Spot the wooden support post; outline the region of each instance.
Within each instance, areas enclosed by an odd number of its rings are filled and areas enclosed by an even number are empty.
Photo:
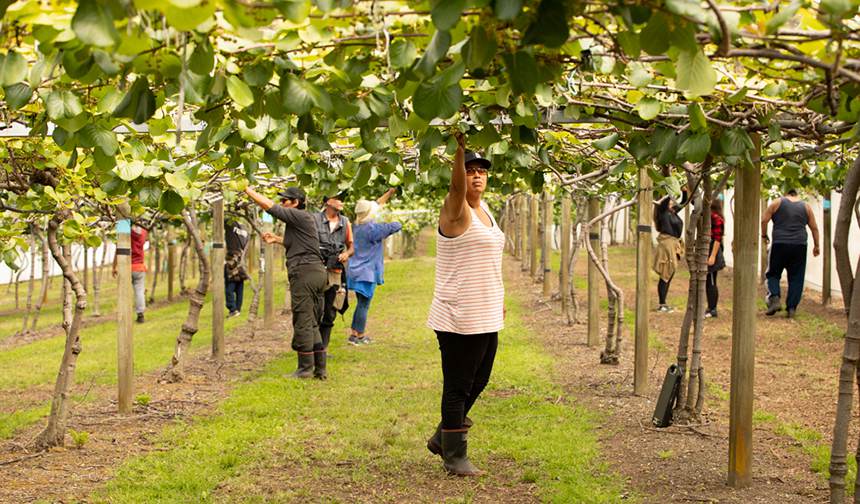
[[[567,317],[569,316],[570,292],[570,271],[568,266],[570,261],[571,249],[571,197],[567,194],[562,195],[561,216],[561,245],[560,280],[560,284],[559,288],[561,296],[562,306],[562,312]]]
[[[635,334],[634,365],[634,395],[646,395],[648,391],[648,350],[649,328],[649,275],[651,267],[651,258],[652,236],[651,230],[652,220],[652,182],[645,166],[639,168],[639,176],[637,244]]]
[[[530,264],[530,274],[533,280],[537,279],[540,265],[539,260],[538,253],[540,246],[538,241],[539,215],[539,204],[537,195],[530,196],[529,230]]]
[[[587,297],[588,307],[588,335],[587,342],[588,346],[593,347],[600,344],[599,311],[599,285],[603,280],[596,265],[589,259],[588,266],[588,293]],[[588,221],[600,214],[600,203],[598,198],[591,196],[588,201]],[[600,239],[599,226],[590,228],[589,236],[585,238],[590,240],[592,248],[596,251],[600,248]]]
[[[543,239],[542,243],[543,289],[543,295],[544,299],[550,299],[552,292],[551,260],[552,252],[552,241],[553,235],[552,231],[553,221],[553,211],[552,198],[548,191],[544,191],[543,196]]]
[[[521,267],[521,271],[527,271],[529,268],[528,260],[529,256],[528,250],[528,213],[529,209],[528,198],[527,194],[521,194],[519,200],[518,222],[519,230],[519,242],[520,252],[519,256],[522,262]]]
[[[225,278],[224,274],[225,256],[224,203],[223,197],[219,197],[212,202],[212,223],[213,227],[212,250],[212,275],[213,279],[212,298],[212,357],[217,360],[223,360],[225,344],[224,325],[225,313]]]
[[[764,285],[766,281],[766,275],[768,264],[769,251],[767,243],[763,240],[761,240],[760,247],[760,252],[759,283]],[[768,200],[765,196],[760,199],[760,210],[762,216],[768,207]],[[756,234],[760,235],[761,233],[759,228]],[[734,198],[738,198],[736,194]]]
[[[118,337],[117,342],[118,402],[118,412],[123,413],[131,413],[133,398],[133,332],[132,327],[133,299],[131,271],[131,220],[119,220],[116,225],[117,242],[116,247],[117,277],[117,303]]]
[[[761,141],[759,134],[751,134],[755,147],[752,166],[741,166],[736,174],[735,193],[733,296],[732,344],[730,391],[729,455],[728,484],[733,487],[745,487],[752,483],[753,440],[753,408],[756,320],[756,269],[760,230],[759,212],[761,201],[761,171],[760,167]]]
[[[822,235],[823,235],[822,244],[823,273],[822,280],[822,304],[826,306],[830,304],[831,300],[832,284],[832,278],[831,274],[832,268],[832,236],[831,226],[832,222],[831,213],[831,193],[828,191],[823,200]]]
[[[176,273],[176,242],[175,231],[169,221],[166,225],[167,247],[168,260],[167,263],[167,300],[172,302],[174,294],[174,284]]]
[[[274,244],[264,243],[264,328],[271,328],[274,324],[274,287],[275,255]],[[267,213],[263,213],[264,231],[271,232],[273,228],[273,218]]]

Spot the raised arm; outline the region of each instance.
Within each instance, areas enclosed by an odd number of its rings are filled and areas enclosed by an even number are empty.
[[[274,202],[267,197],[257,192],[249,186],[245,188],[245,193],[259,206],[264,210],[268,210],[274,206]]]
[[[440,228],[443,234],[450,237],[460,236],[468,225],[469,214],[467,210],[466,195],[466,176],[464,159],[465,155],[465,140],[462,133],[457,132],[455,135],[458,145],[455,155],[450,187],[440,213]]]
[[[380,206],[386,204],[394,193],[396,192],[396,188],[391,187],[383,195],[379,197],[376,201]]]
[[[814,246],[813,251],[813,256],[818,256],[820,253],[819,231],[817,226],[817,222],[813,211],[810,205],[806,203],[806,208],[808,219],[808,225],[812,233]]]

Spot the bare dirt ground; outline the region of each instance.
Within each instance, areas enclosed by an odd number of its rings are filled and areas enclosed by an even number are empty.
[[[290,318],[278,320],[271,330],[258,329],[253,336],[248,325],[237,328],[228,335],[224,363],[211,361],[208,350],[197,351],[188,362],[185,382],[178,384],[158,383],[159,371],[140,376],[135,381],[135,394],[149,395],[150,401],[147,405],[135,404],[132,414],[117,414],[114,387],[95,387],[88,391],[83,384],[74,393],[87,393],[94,399],[73,406],[68,423],[69,429],[91,433],[84,449],[75,449],[70,435],[66,437],[66,447],[39,453],[29,453],[28,447],[44,425],[42,421],[0,446],[0,502],[26,503],[41,500],[52,502],[79,502],[110,478],[124,459],[158,449],[154,443],[160,432],[175,421],[210,413],[218,402],[227,396],[232,385],[246,373],[262,367],[267,362],[289,349]]]
[[[674,361],[687,296],[688,274],[679,272],[671,287],[669,300],[676,310],[671,313],[650,313],[651,338],[649,392],[645,397],[633,396],[633,368],[632,315],[625,320],[622,362],[617,366],[599,365],[600,347],[586,347],[587,325],[567,326],[561,317],[560,302],[540,300],[541,290],[513,258],[506,258],[505,270],[508,288],[518,297],[531,302],[534,308],[526,317],[527,324],[546,336],[545,346],[558,357],[557,377],[572,397],[603,416],[600,437],[605,460],[627,480],[629,487],[647,502],[791,503],[828,501],[828,484],[822,475],[811,471],[812,457],[797,439],[786,434],[786,426],[801,428],[821,436],[812,444],[829,446],[836,403],[837,377],[843,341],[837,334],[845,319],[840,308],[822,307],[819,294],[807,291],[797,319],[787,320],[782,312],[774,317],[759,316],[757,322],[755,400],[756,419],[754,439],[753,486],[739,490],[726,486],[728,455],[728,398],[731,352],[731,269],[721,272],[719,283],[721,296],[719,318],[706,320],[703,348],[703,363],[708,384],[703,425],[692,429],[676,426],[665,429],[652,428],[650,421],[666,368]],[[624,290],[628,309],[635,307],[635,249],[616,249],[610,260],[610,273]],[[579,259],[575,274],[582,279],[586,273],[586,261]],[[602,310],[600,324],[605,333],[606,313]],[[850,439],[857,439],[857,421]],[[586,292],[578,291],[579,300],[584,300]],[[650,303],[656,307],[656,291]],[[606,299],[605,288],[601,288],[601,298]]]

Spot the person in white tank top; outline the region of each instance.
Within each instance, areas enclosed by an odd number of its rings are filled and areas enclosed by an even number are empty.
[[[498,343],[498,332],[504,325],[504,290],[502,278],[502,255],[506,239],[481,198],[487,184],[491,162],[472,152],[465,151],[465,141],[462,134],[456,133],[458,148],[456,152],[449,191],[441,210],[438,231],[435,288],[427,323],[436,333],[440,348],[443,376],[443,387],[441,405],[442,420],[426,445],[431,452],[442,456],[445,469],[450,473],[462,476],[479,475],[480,471],[468,460],[466,434],[472,423],[466,415],[489,381]]]

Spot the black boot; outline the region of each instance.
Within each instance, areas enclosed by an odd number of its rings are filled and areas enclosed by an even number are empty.
[[[442,456],[441,424],[439,423],[433,435],[428,440],[426,446],[431,453],[435,455]],[[471,428],[474,424],[472,420],[467,415],[463,423],[463,427],[467,429]]]
[[[481,471],[476,468],[469,460],[467,454],[467,428],[452,430],[442,430],[441,434],[443,457],[443,463],[446,470],[451,474],[459,476],[476,476],[481,474]]]
[[[321,380],[326,380],[327,378],[326,364],[327,356],[326,350],[318,350],[314,352],[314,372],[313,374],[314,378]]]
[[[767,302],[767,308],[766,315],[771,316],[777,312],[781,310],[780,296],[769,296]]]
[[[298,356],[298,366],[296,370],[287,377],[294,378],[304,379],[314,377],[314,352],[297,352]]]

